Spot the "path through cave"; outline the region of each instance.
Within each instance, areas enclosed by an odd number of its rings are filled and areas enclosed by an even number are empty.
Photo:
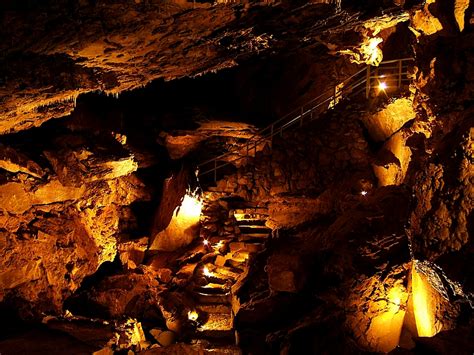
[[[470,354],[474,353],[472,258],[474,189],[473,126],[474,108],[473,5],[467,0],[439,1],[341,1],[337,7],[334,1],[231,2],[53,0],[20,4],[8,0],[0,5],[0,313],[0,354],[321,354],[404,353]]]

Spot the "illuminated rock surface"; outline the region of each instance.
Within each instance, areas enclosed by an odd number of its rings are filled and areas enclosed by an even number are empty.
[[[285,354],[434,353],[471,354],[474,350],[472,339],[474,278],[472,237],[474,196],[473,106],[474,84],[473,8],[469,1],[425,1],[270,3],[208,3],[141,1],[53,1],[20,4],[9,0],[0,5],[0,134],[0,275],[0,354],[112,354],[116,352],[143,354]],[[291,127],[269,124],[294,109],[294,117],[305,112],[306,104],[317,96],[323,102]],[[396,60],[383,78],[379,61],[410,57],[403,69]],[[353,89],[345,80],[360,70],[361,83]],[[229,152],[224,156],[196,169],[199,163]],[[267,126],[265,138],[258,132]]]

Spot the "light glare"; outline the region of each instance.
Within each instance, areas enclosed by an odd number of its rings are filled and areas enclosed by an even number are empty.
[[[204,276],[209,277],[211,277],[213,274],[209,271],[208,267],[204,266],[203,271]]]
[[[192,321],[196,321],[198,319],[199,315],[195,310],[191,310],[193,311],[188,311],[188,319]]]

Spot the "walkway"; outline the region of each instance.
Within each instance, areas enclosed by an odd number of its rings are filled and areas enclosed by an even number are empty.
[[[237,148],[199,164],[199,178],[213,174],[213,182],[217,181],[219,171],[231,164],[235,165],[240,161],[254,156],[258,150],[268,144],[271,149],[273,142],[273,136],[282,135],[284,131],[301,127],[305,124],[321,117],[324,112],[333,108],[346,98],[364,94],[367,100],[375,92],[383,91],[389,94],[399,91],[409,83],[408,70],[409,64],[414,58],[404,58],[382,62],[378,67],[367,66],[337,85],[332,89],[325,92],[262,129],[245,143]],[[245,160],[239,164],[245,164]]]

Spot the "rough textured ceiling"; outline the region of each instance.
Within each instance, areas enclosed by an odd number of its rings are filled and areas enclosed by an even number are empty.
[[[334,16],[333,7],[323,4],[315,4],[294,9],[279,7],[210,6],[206,5],[195,9],[174,4],[151,1],[145,4],[138,1],[110,1],[102,0],[91,3],[84,1],[72,5],[62,0],[49,2],[42,8],[35,8],[30,11],[7,8],[2,17],[0,29],[0,93],[0,134],[10,133],[40,125],[47,120],[69,114],[74,109],[76,97],[85,92],[100,91],[113,95],[143,86],[155,79],[162,78],[169,80],[185,76],[193,76],[235,65],[253,55],[278,52],[282,48],[289,52],[296,47],[320,44],[323,31],[344,23],[347,31],[358,19],[358,13],[342,12]],[[352,44],[357,43],[358,34],[350,35]]]

